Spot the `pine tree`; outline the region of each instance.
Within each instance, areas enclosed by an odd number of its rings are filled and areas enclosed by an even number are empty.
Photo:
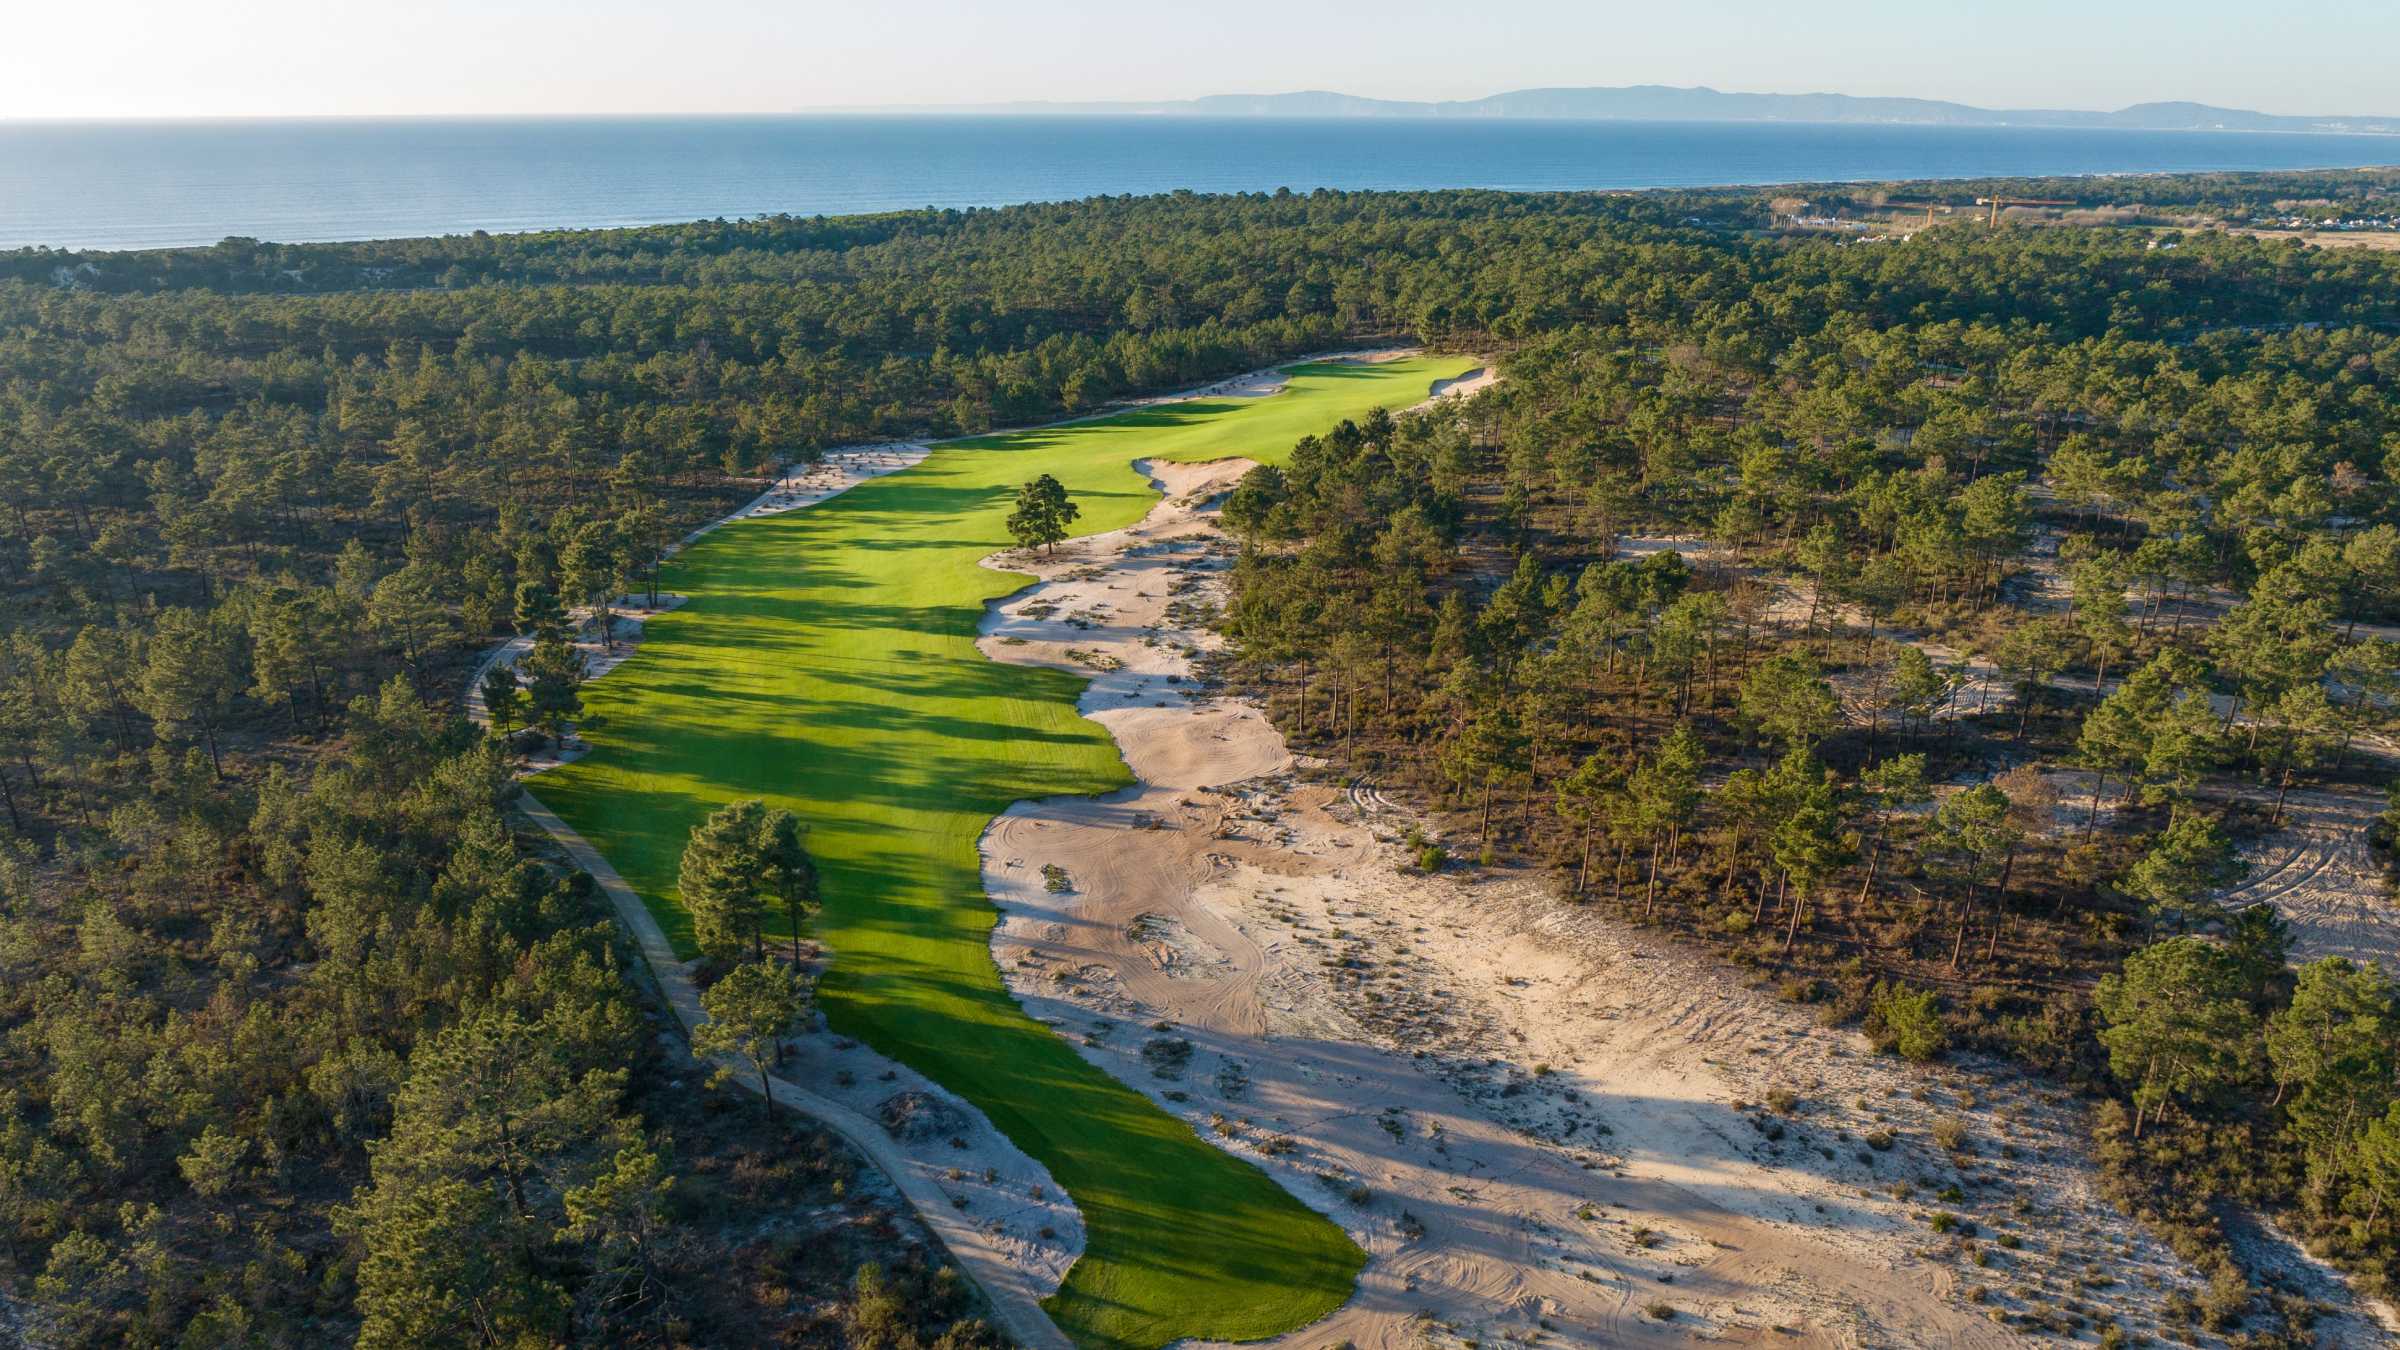
[[[804,830],[796,815],[788,810],[770,810],[760,822],[759,849],[764,889],[779,900],[786,912],[794,960],[799,958],[799,934],[803,921],[818,908],[820,882],[816,864],[802,842]]]
[[[2385,1208],[2400,1203],[2400,1102],[2394,1102],[2381,1117],[2373,1121],[2360,1136],[2356,1146],[2356,1166],[2369,1197],[2370,1206],[2366,1221],[2371,1225],[2377,1222]]]
[[[584,678],[582,656],[555,631],[539,636],[521,665],[526,679],[529,720],[555,741],[563,736],[566,723],[581,713],[580,687]]]
[[[625,566],[623,547],[613,523],[593,520],[578,527],[561,554],[562,583],[568,594],[589,608],[605,651],[614,647],[612,602],[620,589]]]
[[[666,1292],[661,1250],[674,1235],[674,1221],[666,1209],[675,1178],[666,1172],[667,1159],[646,1143],[636,1142],[619,1149],[607,1165],[564,1195],[565,1222],[560,1235],[588,1252],[593,1274],[577,1297],[577,1321],[585,1325],[625,1318],[657,1303]]]
[[[677,898],[692,920],[695,941],[705,956],[722,960],[735,959],[747,948],[755,959],[764,959],[763,934],[768,884],[768,863],[762,848],[768,814],[764,803],[755,799],[730,803],[693,828],[681,858]]]
[[[2327,957],[2300,967],[2290,1003],[2267,1021],[2265,1047],[2276,1085],[2276,1096],[2294,1130],[2315,1157],[2332,1159],[2348,1147],[2361,1123],[2379,1117],[2395,1098],[2395,1076],[2400,1073],[2400,988],[2375,964],[2361,966],[2343,957]]]
[[[515,668],[504,660],[494,663],[480,681],[479,688],[491,726],[496,732],[505,737],[514,725],[524,700],[524,693]]]
[[[1645,914],[1652,912],[1658,891],[1663,854],[1668,861],[1676,851],[1683,825],[1693,818],[1702,800],[1700,776],[1706,757],[1697,738],[1688,726],[1680,726],[1660,744],[1656,754],[1633,773],[1628,785],[1631,825],[1647,838],[1651,855],[1645,902]]]
[[[1054,552],[1056,543],[1067,537],[1069,525],[1079,517],[1081,508],[1069,498],[1065,489],[1054,477],[1045,473],[1021,487],[1014,512],[1006,520],[1006,528],[1022,547],[1042,547],[1046,553]]]
[[[1931,799],[1926,782],[1926,757],[1920,753],[1888,758],[1862,774],[1859,781],[1863,808],[1871,820],[1868,839],[1867,867],[1861,881],[1857,899],[1862,905],[1870,896],[1879,872],[1893,814]]]
[[[2173,911],[2179,916],[2202,897],[2233,884],[2249,871],[2231,842],[2212,819],[2198,811],[2184,810],[2174,813],[2167,828],[2154,840],[2148,852],[2117,880],[2118,889],[2141,903],[2153,921]]]
[[[136,697],[142,710],[169,733],[198,733],[207,748],[212,768],[222,776],[219,735],[231,713],[237,693],[246,685],[241,666],[242,655],[223,615],[196,610],[172,609],[162,612],[149,643]]]
[[[484,1011],[419,1046],[394,1105],[393,1130],[373,1154],[373,1184],[344,1219],[366,1250],[358,1274],[362,1345],[395,1347],[443,1342],[463,1327],[490,1344],[554,1338],[564,1331],[565,1297],[543,1259],[564,1217],[564,1197],[618,1150],[638,1140],[638,1131],[615,1113],[625,1082],[624,1071],[580,1067],[548,1028],[512,1011]]]
[[[1932,720],[1957,687],[1955,677],[1937,667],[1931,657],[1916,645],[1901,645],[1896,653],[1890,691],[1891,703],[1900,716],[1903,736],[1907,735],[1911,722],[1920,728]]]
[[[2014,849],[2021,834],[2011,818],[2009,798],[1989,781],[1948,796],[1935,813],[1933,847],[1966,892],[1959,909],[1959,922],[1949,964],[1952,971],[1958,968],[1980,889],[1999,859]]]
[[[769,1070],[779,1057],[781,1044],[808,1003],[804,985],[783,965],[760,961],[738,965],[702,994],[702,1005],[709,1018],[692,1032],[693,1050],[704,1057],[739,1060],[756,1074],[765,1115],[774,1118]],[[730,1080],[730,1065],[720,1067],[711,1077],[712,1086]]]
[[[517,632],[538,637],[564,637],[566,612],[549,586],[537,580],[525,580],[518,584],[515,595],[514,619]]]
[[[2068,570],[2072,599],[2072,624],[2088,659],[2095,665],[2095,688],[2106,694],[2110,663],[2131,650],[2134,634],[2125,616],[2129,567],[2122,553],[2105,549],[2079,560]]]
[[[2094,999],[2104,1024],[2099,1038],[2108,1052],[2111,1071],[2132,1093],[2136,1139],[2147,1121],[2159,1118],[2174,1100],[2198,1101],[2237,1081],[2250,1064],[2259,1030],[2243,992],[2241,971],[2221,946],[2196,937],[2179,937],[2141,949],[2127,958],[2121,971],[2101,979]]]
[[[1798,653],[1781,653],[1765,660],[1751,670],[1741,682],[1738,705],[1741,720],[1754,731],[1782,744],[1787,750],[1811,746],[1833,728],[1838,717],[1838,703],[1814,660]]]
[[[1832,877],[1855,857],[1855,837],[1844,830],[1837,795],[1821,777],[1817,785],[1792,800],[1770,836],[1770,846],[1777,866],[1790,883],[1791,892],[1783,951],[1787,956],[1792,949],[1805,912]]]
[[[1610,802],[1622,785],[1622,774],[1604,753],[1596,752],[1584,758],[1557,786],[1560,815],[1577,827],[1579,860],[1573,890],[1577,896],[1587,893],[1594,842],[1606,821]]]
[[[2334,745],[2332,733],[2339,720],[2322,684],[2311,682],[2289,687],[2259,713],[2267,743],[2261,756],[2263,771],[2276,777],[2277,793],[2269,824],[2279,825],[2296,772],[2319,765]]]
[[[2054,675],[2065,668],[2071,656],[2072,630],[2064,620],[2053,617],[2036,617],[2010,629],[1998,644],[1993,656],[2000,670],[2010,677],[2020,706],[2016,734],[2022,740],[2031,713]]]

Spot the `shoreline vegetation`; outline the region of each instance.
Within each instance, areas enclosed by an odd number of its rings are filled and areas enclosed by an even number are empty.
[[[511,740],[602,747],[552,773],[645,893],[671,891],[692,801],[806,788],[829,904],[805,936],[837,956],[816,996],[839,1030],[872,1027],[1027,1103],[992,1122],[1098,1169],[1172,1155],[1085,1208],[1098,1256],[1059,1307],[1092,1340],[1157,1344],[1196,1283],[1092,1282],[1160,1232],[1157,1175],[1217,1178],[1165,1199],[1189,1232],[1236,1217],[1318,1279],[1209,1316],[1257,1333],[1333,1310],[1365,1253],[1368,1318],[1485,1212],[1406,1201],[1452,1149],[1581,1149],[1538,1280],[1612,1281],[1622,1328],[1726,1324],[1772,1274],[1630,1209],[1672,1198],[1665,1151],[1607,1145],[1689,1134],[1767,1240],[1905,1254],[1914,1314],[1871,1302],[1801,1314],[2195,1346],[2291,1344],[2373,1313],[2400,1252],[2388,760],[2400,645],[2400,256],[2240,233],[2391,220],[2400,174],[2297,173],[1773,192],[1186,194],[986,211],[0,260],[0,1323],[44,1344],[557,1341],[979,1348],[995,1338],[972,1291],[855,1153],[659,1054],[660,1020],[581,872],[508,825],[513,751],[456,716],[480,653],[512,630],[528,638],[524,681],[488,685]],[[1254,697],[1317,777],[1254,779],[1126,837],[1232,859],[1087,944],[1157,1019],[1126,1023],[1100,970],[1019,990],[1078,1045],[1028,1021],[993,969],[976,836],[1010,801],[1127,782],[1108,731],[1073,715],[1085,675],[993,665],[972,651],[1018,488],[1051,472],[1094,532],[1133,525],[1154,497],[1128,464],[1162,450],[1268,458],[1224,499],[1223,604],[1159,614],[1159,634],[1223,634],[1226,716]],[[1433,417],[1377,417],[1465,368],[1327,368],[1272,399],[1222,398],[947,450],[811,508],[716,531],[662,568],[668,544],[752,498],[764,466],[834,446],[957,441],[1393,334],[1487,355],[1507,378]],[[1210,1023],[1248,1007],[1246,940],[1285,964],[1258,1017],[1310,1019],[1379,1075],[1438,1068],[1416,1116],[1290,1131],[1260,1099],[1318,1092]],[[1123,900],[1105,867],[1027,848],[1029,930],[1001,932],[1004,959],[1073,951],[1074,920]],[[656,588],[696,599],[646,616],[639,655],[585,687],[566,616]],[[1441,1266],[1447,1335],[1483,1339],[1541,1329],[1471,1265]],[[614,748],[657,736],[700,752],[600,792]],[[875,1089],[828,1040],[784,1064],[870,1106]],[[1150,679],[1100,614],[1065,665]],[[1309,1207],[1235,1153],[1327,1162]],[[741,1050],[762,1073],[789,981],[769,974]],[[975,1063],[917,999],[993,1012]],[[1481,904],[1506,918],[1517,959],[1450,940]],[[1727,1008],[1806,1053],[1719,1030]],[[2072,204],[1971,210],[1971,192]],[[1457,1043],[1409,1022],[1449,1006]]]

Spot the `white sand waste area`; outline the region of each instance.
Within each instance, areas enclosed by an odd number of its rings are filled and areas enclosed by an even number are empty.
[[[840,494],[859,483],[911,467],[931,454],[931,447],[925,443],[896,442],[841,447],[825,451],[816,462],[789,464],[759,496],[741,508],[686,537],[685,544],[730,521],[803,509]]]
[[[2367,833],[2384,806],[2376,795],[2361,789],[2294,790],[2285,802],[2282,828],[2247,845],[2242,854],[2252,869],[2243,882],[2220,897],[2229,909],[2270,902],[2292,926],[2292,959],[2297,964],[2330,955],[2381,963],[2386,970],[2400,969],[2400,907],[2383,860],[2374,855]]]
[[[1486,366],[1468,371],[1458,376],[1438,381],[1433,384],[1428,398],[1407,410],[1412,412],[1425,410],[1444,400],[1468,398],[1497,383],[1500,378],[1496,368]]]
[[[1125,407],[1151,406],[1216,398],[1257,398],[1277,393],[1290,381],[1285,369],[1293,365],[1320,363],[1374,364],[1421,355],[1424,349],[1416,347],[1390,348],[1321,352],[1288,359],[1273,366],[1235,375],[1195,389],[1170,394],[1132,399],[1088,416],[1101,418]],[[1446,397],[1464,397],[1498,382],[1498,371],[1489,367],[1472,370],[1460,376],[1435,382],[1428,398],[1408,411],[1423,409]]]
[[[1057,556],[993,560],[1045,579],[988,612],[981,647],[997,659],[1094,674],[1082,709],[1116,736],[1140,784],[1110,796],[1020,802],[981,841],[986,885],[1003,912],[993,951],[1014,993],[1087,1056],[1344,1225],[1372,1256],[1355,1300],[1331,1320],[1288,1338],[1291,1345],[1409,1346],[1549,1334],[1574,1345],[1697,1338],[1783,1344],[1998,1345],[2017,1340],[1992,1314],[2078,1301],[2144,1322],[2170,1287],[2197,1287],[2193,1274],[2096,1197],[2076,1107],[1985,1064],[1913,1070],[1742,984],[1725,968],[1509,873],[1415,873],[1397,839],[1420,822],[1369,788],[1310,784],[1256,706],[1207,691],[1193,677],[1231,554],[1206,508],[1247,465],[1147,466],[1169,497],[1138,526],[1061,546]],[[1966,1141],[1955,1153],[1933,1142],[1934,1122],[1956,1117]],[[2079,1284],[2095,1265],[2117,1280],[2101,1302]],[[1936,1233],[1936,1212],[1971,1220],[1981,1236]]]

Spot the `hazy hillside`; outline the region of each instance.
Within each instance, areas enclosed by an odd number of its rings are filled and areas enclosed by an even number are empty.
[[[1937,100],[1828,94],[1764,94],[1646,85],[1622,87],[1528,89],[1464,101],[1418,102],[1367,98],[1327,91],[1223,95],[1150,103],[1016,103],[992,105],[916,106],[886,111],[1314,117],[1534,117],[1596,119],[1916,124],[1928,125],[2086,127],[2153,130],[2400,133],[2400,117],[2353,115],[2286,116],[2186,102],[2143,103],[2112,111],[2041,109],[1996,110]]]

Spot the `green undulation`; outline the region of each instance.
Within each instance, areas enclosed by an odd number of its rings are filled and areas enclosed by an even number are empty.
[[[996,912],[981,891],[976,841],[993,816],[1019,798],[1108,792],[1130,781],[1112,740],[1074,711],[1082,679],[987,661],[972,646],[984,604],[1031,580],[977,566],[1010,541],[1005,523],[1021,485],[1047,472],[1068,488],[1087,532],[1133,523],[1156,501],[1132,460],[1282,459],[1296,440],[1378,407],[1407,406],[1472,362],[1420,357],[1376,365],[1305,365],[1271,398],[1186,401],[1074,425],[946,443],[924,462],[797,513],[742,522],[716,532],[675,560],[668,583],[690,603],[654,620],[640,653],[585,692],[591,754],[537,782],[539,796],[607,855],[687,950],[690,926],[675,901],[677,861],[691,826],[728,801],[757,796],[801,815],[823,877],[819,934],[837,958],[819,994],[831,1025],[922,1071],[971,1100],[1069,1191],[1087,1222],[1087,1249],[1049,1305],[1056,1322],[1082,1345],[1148,1347],[1185,1337],[1242,1340],[1284,1333],[1330,1313],[1347,1299],[1364,1257],[1336,1226],[1085,1060],[1008,996],[987,947]]]

